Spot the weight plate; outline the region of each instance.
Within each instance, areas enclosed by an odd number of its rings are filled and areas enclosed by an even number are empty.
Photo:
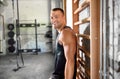
[[[14,34],[16,34],[12,31],[9,31],[8,33],[8,37],[12,37],[10,38],[14,37]]]
[[[8,30],[13,30],[14,28],[14,24],[8,24]]]
[[[13,46],[9,46],[11,47],[8,47],[9,52],[14,52],[15,51],[15,47]]]
[[[8,44],[11,45],[15,44],[15,40],[12,38],[10,39],[8,39]]]

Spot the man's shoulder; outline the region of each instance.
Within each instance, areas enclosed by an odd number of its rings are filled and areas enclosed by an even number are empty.
[[[67,28],[68,29],[65,29],[61,31],[61,35],[67,37],[67,36],[71,36],[72,34],[72,33],[71,29]]]
[[[61,31],[61,34],[66,36],[70,35],[70,36],[75,34],[73,30],[73,28],[72,30],[69,26],[69,28],[65,28],[65,29]],[[67,27],[68,27],[68,26],[67,25]]]
[[[70,29],[65,29],[61,32],[61,36],[60,36],[62,40],[68,40],[66,41],[70,40],[73,40],[75,37],[75,33]]]

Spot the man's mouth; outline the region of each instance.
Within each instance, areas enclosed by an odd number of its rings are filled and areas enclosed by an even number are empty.
[[[51,24],[54,26],[57,24],[55,23]]]

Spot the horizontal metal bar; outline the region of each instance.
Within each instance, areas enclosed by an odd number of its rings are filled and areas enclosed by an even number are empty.
[[[45,33],[38,33],[37,35],[45,35]],[[22,35],[34,35],[36,34],[19,34]]]

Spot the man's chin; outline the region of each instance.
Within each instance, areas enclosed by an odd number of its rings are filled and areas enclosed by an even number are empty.
[[[55,25],[53,25],[51,26],[55,28]]]

